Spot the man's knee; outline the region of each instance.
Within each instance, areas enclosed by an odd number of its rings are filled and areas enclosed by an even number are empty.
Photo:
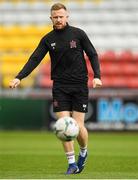
[[[56,118],[58,119],[62,117],[69,116],[70,116],[70,111],[59,111],[61,112],[56,112]]]

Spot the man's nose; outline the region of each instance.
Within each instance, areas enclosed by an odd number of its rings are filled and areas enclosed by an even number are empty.
[[[58,16],[57,21],[60,21],[62,19],[59,17]]]

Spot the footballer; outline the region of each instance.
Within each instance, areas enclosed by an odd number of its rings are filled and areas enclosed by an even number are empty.
[[[82,29],[72,26],[68,24],[68,12],[66,8],[63,4],[59,3],[55,3],[51,8],[50,17],[52,21],[53,26],[53,30],[47,34],[43,37],[37,47],[32,54],[27,62],[17,76],[10,83],[10,88],[16,88],[20,84],[21,80],[29,75],[39,64],[47,53],[49,52],[51,61],[51,78],[53,81],[52,93],[53,97],[53,109],[56,114],[57,119],[67,116],[69,116],[76,120],[79,126],[80,131],[77,140],[80,150],[77,161],[75,158],[74,146],[73,141],[68,141],[62,142],[65,153],[68,161],[68,165],[66,173],[67,175],[80,173],[83,171],[88,154],[87,150],[88,144],[88,133],[85,127],[84,122],[85,114],[88,109],[88,75],[84,53],[88,56],[94,73],[93,86],[95,88],[102,86],[100,71],[100,67],[97,53],[93,45],[89,39],[87,35]]]

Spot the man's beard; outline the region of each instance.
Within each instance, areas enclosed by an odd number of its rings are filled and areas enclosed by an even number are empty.
[[[53,26],[55,30],[56,29],[65,29],[63,28],[67,25],[66,24],[62,25],[64,24],[57,24]]]

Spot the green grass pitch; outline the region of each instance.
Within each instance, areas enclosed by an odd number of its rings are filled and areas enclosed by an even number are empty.
[[[134,179],[138,178],[138,133],[89,133],[89,154],[87,164],[84,171],[80,174],[72,175],[63,175],[67,168],[67,161],[62,148],[61,142],[57,139],[53,133],[34,131],[0,131],[0,178],[7,179],[19,179],[23,178],[28,179],[111,179],[115,178],[120,179]],[[78,149],[77,142],[75,143],[76,157],[77,159]]]

